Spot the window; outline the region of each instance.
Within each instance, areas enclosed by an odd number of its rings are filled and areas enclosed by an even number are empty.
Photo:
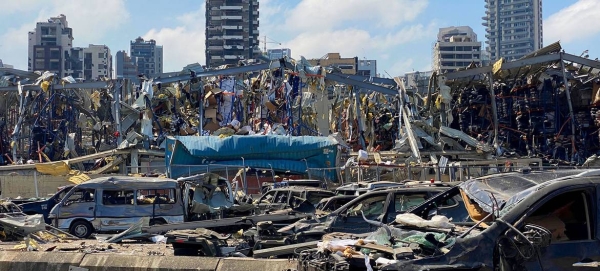
[[[403,212],[408,210],[415,206],[419,205],[425,201],[428,197],[427,193],[412,193],[410,194],[396,194],[395,197],[395,204],[394,204],[396,213],[397,212]]]
[[[369,197],[357,203],[350,207],[347,211],[347,215],[352,216],[361,216],[361,210],[363,214],[364,212],[365,217],[376,217],[380,215],[384,212],[384,208],[387,197],[387,194],[385,195]]]
[[[259,203],[269,203],[273,202],[275,194],[278,191],[272,190],[266,193],[259,199]]]
[[[45,69],[45,64],[44,59],[36,59],[35,62],[35,69],[42,70],[40,69]]]
[[[134,196],[134,191],[132,190],[114,190],[116,191],[105,190],[103,193],[102,197],[102,201],[104,205],[132,205],[135,203],[133,202]]]
[[[136,201],[138,205],[157,204],[174,204],[176,201],[176,194],[175,189],[150,189],[146,190],[138,190],[137,193]]]
[[[525,220],[525,223],[539,225],[549,230],[552,234],[552,243],[558,242],[578,240],[588,240],[593,239],[594,227],[591,218],[591,212],[593,205],[588,194],[584,191],[574,191],[565,193],[557,196],[549,200],[540,207]]]
[[[90,202],[94,202],[94,193],[95,193],[94,189],[82,189],[78,188],[69,196],[65,202],[65,205],[68,205],[74,203]]]
[[[44,58],[44,52],[45,54],[44,48],[36,48],[36,58]]]
[[[319,203],[322,199],[327,198],[333,196],[333,194],[326,193],[320,192],[307,192],[307,194],[306,198],[311,204],[315,205]]]
[[[98,58],[104,58],[104,53],[98,53]]]

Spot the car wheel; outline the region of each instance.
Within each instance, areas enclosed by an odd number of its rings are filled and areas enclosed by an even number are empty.
[[[73,235],[79,238],[87,238],[91,235],[93,231],[93,227],[92,226],[89,222],[80,220],[72,223],[69,232]]]

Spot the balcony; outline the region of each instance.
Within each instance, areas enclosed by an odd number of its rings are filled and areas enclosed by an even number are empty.
[[[221,48],[226,49],[243,49],[245,48],[241,45],[223,45],[223,47]]]
[[[243,6],[221,6],[220,9],[223,10],[242,10]]]
[[[222,29],[229,30],[240,30],[244,28],[242,26],[234,25],[225,25],[221,26]]]
[[[221,19],[224,20],[242,20],[242,16],[221,16]]]
[[[224,59],[220,56],[211,56],[211,59],[216,60]]]
[[[222,39],[243,39],[243,36],[239,35],[232,35],[228,36],[223,36]]]

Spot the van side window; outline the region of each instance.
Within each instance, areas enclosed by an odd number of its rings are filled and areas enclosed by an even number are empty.
[[[102,197],[102,201],[104,205],[133,205],[134,203],[134,191],[132,190],[113,190],[115,191],[108,190],[104,190],[103,193]]]
[[[69,204],[79,202],[94,202],[94,189],[80,189],[78,188],[69,196],[65,202],[65,203]]]
[[[176,199],[175,193],[175,189],[147,189],[145,190],[138,190],[136,200],[138,205],[157,204],[174,204]]]

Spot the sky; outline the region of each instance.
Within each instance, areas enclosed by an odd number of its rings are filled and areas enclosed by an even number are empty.
[[[473,28],[481,41],[486,40],[482,18],[485,14],[484,0],[259,0],[260,24],[259,31],[261,40],[267,39],[266,48],[291,48],[293,58],[320,58],[330,52],[339,52],[342,57],[377,60],[377,68],[382,77],[391,77],[414,71],[425,71],[431,69],[431,51],[440,27],[467,25]],[[205,2],[200,0],[21,0],[17,1],[4,1],[0,10],[0,59],[18,69],[27,69],[27,33],[35,28],[36,21],[47,21],[50,17],[65,14],[74,36],[73,47],[84,47],[90,44],[107,44],[113,55],[120,50],[129,50],[129,42],[140,36],[146,39],[155,39],[159,45],[164,45],[164,72],[179,71],[187,64],[196,63],[205,64],[204,46]],[[589,50],[590,58],[600,57],[600,26],[595,15],[600,9],[600,0],[544,0],[543,5],[543,16],[544,46],[559,40],[567,53],[579,55],[585,50]]]

